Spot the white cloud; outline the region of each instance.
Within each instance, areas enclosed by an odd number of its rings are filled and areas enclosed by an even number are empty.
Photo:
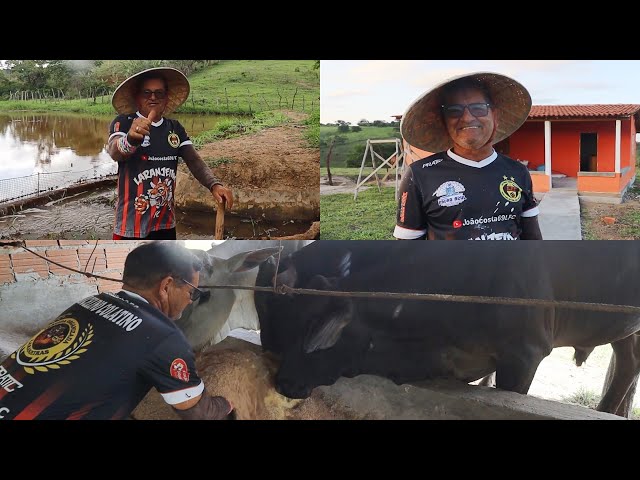
[[[368,95],[370,92],[367,90],[360,89],[346,90],[335,90],[331,92],[325,93],[323,91],[323,96],[330,97],[344,97],[355,96]]]

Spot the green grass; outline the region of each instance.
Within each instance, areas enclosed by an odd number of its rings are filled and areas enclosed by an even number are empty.
[[[345,144],[336,143],[333,148],[331,160],[332,174],[333,172],[333,167],[344,167],[349,156],[356,145],[365,145],[367,139],[382,139],[401,138],[398,129],[394,127],[362,127],[361,132],[351,132],[343,133],[339,132],[337,127],[320,126],[320,136],[321,166],[326,166],[326,156],[327,156],[332,137],[338,136],[345,138]]]
[[[315,108],[304,122],[307,128],[304,134],[305,138],[309,144],[310,148],[318,148],[320,143],[320,125],[319,121],[320,115],[320,110]]]
[[[257,114],[253,117],[249,117],[245,120],[236,120],[232,119],[219,122],[214,129],[202,133],[192,139],[193,143],[196,148],[201,148],[204,144],[215,141],[228,138],[236,137],[240,135],[254,133],[264,128],[274,127],[282,124],[288,122],[288,117],[280,112],[263,112]]]
[[[342,176],[350,178],[356,181],[359,174],[360,168],[346,167],[331,167],[331,172],[332,176]],[[364,167],[362,175],[362,179],[366,178],[369,174],[373,172],[373,167]],[[388,171],[386,168],[382,168],[377,172],[380,179],[385,176]],[[327,176],[327,170],[325,165],[320,168],[320,176]],[[395,180],[395,173],[389,176],[388,180]],[[375,176],[368,181],[375,182]]]
[[[395,188],[383,188],[381,194],[376,187],[372,187],[365,191],[358,193],[357,201],[353,201],[353,194],[322,195],[320,199],[320,211],[321,239],[336,240],[340,239],[353,240],[394,239],[392,234],[395,224],[396,215]]]
[[[601,394],[585,388],[581,388],[571,395],[561,398],[563,402],[584,406],[595,410],[601,398]],[[640,420],[640,407],[632,407],[629,418],[632,420]]]
[[[313,69],[314,60],[225,60],[195,73],[190,77],[191,92],[188,101],[177,111],[183,113],[224,114],[249,114],[280,109],[291,109],[300,111],[311,112],[319,108],[320,83],[318,70]],[[0,101],[0,111],[10,110],[55,111],[64,111],[95,115],[114,115],[110,96],[97,97],[95,105],[92,99],[45,101]]]

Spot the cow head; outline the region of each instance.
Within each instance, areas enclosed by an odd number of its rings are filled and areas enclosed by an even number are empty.
[[[343,338],[344,330],[353,317],[353,303],[351,299],[339,297],[295,294],[279,295],[256,292],[256,307],[260,319],[262,344],[265,349],[280,354],[280,365],[276,377],[276,390],[289,398],[307,398],[315,386],[332,384],[350,368],[350,349],[355,346]],[[320,290],[340,290],[340,279],[349,274],[351,253],[347,251],[332,259],[319,259],[318,269],[310,268],[294,254],[285,259],[276,277],[276,284],[297,288]],[[262,266],[256,284],[269,284],[275,273],[275,262],[271,258]],[[335,273],[330,277],[314,272]]]
[[[196,351],[208,345],[220,342],[232,329],[241,328],[258,330],[259,326],[254,305],[253,291],[247,290],[217,289],[213,288],[209,298],[202,298],[190,305],[176,323]],[[199,284],[204,286],[227,285],[254,286],[258,271],[257,267],[268,258],[280,252],[280,247],[271,247],[238,253],[227,259],[217,258],[205,251],[194,251],[203,262]]]

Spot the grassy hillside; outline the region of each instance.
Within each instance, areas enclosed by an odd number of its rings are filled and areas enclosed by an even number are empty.
[[[196,72],[190,77],[191,91],[189,99],[178,111],[184,113],[215,113],[247,114],[285,108],[308,112],[319,109],[319,98],[320,90],[319,71],[313,69],[314,60],[224,60],[220,63]],[[0,110],[67,111],[94,115],[113,114],[110,96],[105,95],[94,99],[34,101],[0,101]]]
[[[326,158],[332,138],[337,137],[343,140],[338,140],[333,147],[331,162],[331,167],[345,167],[349,157],[358,157],[358,164],[360,163],[364,152],[364,148],[367,139],[383,139],[400,138],[399,131],[393,127],[362,127],[362,130],[358,132],[338,132],[338,127],[320,126],[321,167],[326,166]],[[358,149],[358,154],[353,153],[355,149]]]

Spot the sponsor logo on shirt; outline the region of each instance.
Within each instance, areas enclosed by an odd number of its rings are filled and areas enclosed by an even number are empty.
[[[67,317],[56,321],[39,332],[14,353],[11,357],[16,359],[17,363],[23,366],[25,372],[29,374],[40,372],[54,371],[78,359],[80,355],[87,351],[87,346],[91,344],[94,333],[92,324],[88,324],[84,329],[80,330],[79,322],[75,318]]]
[[[508,232],[498,232],[496,233],[486,234],[473,238],[469,238],[469,240],[517,240]]]
[[[168,136],[168,142],[170,146],[174,148],[178,148],[180,143],[180,141],[179,137],[175,132],[171,132]]]
[[[508,221],[512,220],[516,220],[517,216],[514,214],[502,214],[498,215],[489,217],[483,217],[468,219],[464,219],[462,225],[466,226],[473,225],[477,225],[498,222]]]
[[[5,417],[1,414],[5,414],[10,413],[10,410],[8,408],[4,407],[0,407],[0,419],[2,419]]]
[[[444,160],[442,159],[436,159],[432,161],[427,163],[424,163],[421,168],[427,168],[436,165]]]
[[[172,361],[170,368],[170,375],[175,378],[184,382],[189,382],[190,374],[186,363],[182,358],[177,358]]]
[[[499,186],[499,190],[502,196],[507,200],[511,202],[518,202],[521,197],[522,190],[517,184],[514,180],[514,176],[509,179],[505,176],[503,176],[503,180]]]
[[[176,177],[176,173],[174,169],[167,167],[161,167],[157,168],[153,168],[142,171],[137,177],[133,179],[136,185],[140,185],[144,180],[150,179],[154,177],[169,177],[175,181]]]
[[[438,197],[438,204],[443,207],[448,207],[457,205],[465,201],[466,197],[464,194],[465,188],[461,183],[454,181],[447,181],[439,186],[433,194],[433,195]]]
[[[120,129],[120,122],[116,122],[114,125],[114,133],[119,131]]]

